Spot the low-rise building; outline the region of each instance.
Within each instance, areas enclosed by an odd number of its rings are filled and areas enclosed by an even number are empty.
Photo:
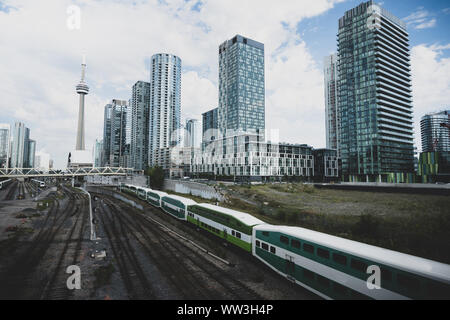
[[[274,143],[266,141],[263,134],[255,133],[237,133],[216,140],[207,145],[204,151],[200,152],[194,154],[191,172],[192,176],[211,176],[238,181],[262,182],[269,181],[293,178],[310,180],[314,174],[314,160],[311,146],[303,144]]]
[[[314,180],[320,182],[339,181],[340,163],[339,158],[337,152],[337,150],[333,149],[313,149],[314,161]]]

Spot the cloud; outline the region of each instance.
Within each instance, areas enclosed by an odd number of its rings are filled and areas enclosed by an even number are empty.
[[[443,50],[450,50],[450,43],[445,45],[438,45],[436,44],[428,46],[424,44],[418,45],[412,48],[411,54],[412,76],[414,109],[415,119],[414,118],[415,128],[416,144],[420,153],[421,151],[420,120],[425,114],[442,110],[448,107],[448,98],[450,95],[450,58],[445,58],[441,57]]]
[[[419,24],[416,26],[415,25],[415,29],[425,29],[434,27],[436,25],[436,21],[438,21],[434,18],[426,22]]]
[[[435,26],[437,21],[436,18],[432,18],[430,13],[422,7],[419,7],[416,11],[412,13],[408,16],[402,19],[407,23],[407,25],[414,27],[413,28],[418,30],[423,29],[431,28]]]
[[[146,64],[151,55],[161,52],[173,53],[181,57],[183,65],[182,100],[182,115],[200,119],[201,113],[217,106],[218,45],[236,34],[240,34],[264,43],[266,52],[266,117],[267,127],[282,128],[281,140],[310,144],[321,147],[324,143],[322,71],[311,56],[307,45],[296,33],[296,26],[301,20],[319,15],[332,8],[339,0],[286,0],[278,2],[270,0],[251,1],[233,0],[222,1],[210,0],[87,1],[53,0],[6,0],[2,8],[14,8],[0,13],[0,51],[1,97],[0,112],[25,122],[31,129],[31,136],[38,141],[38,149],[47,149],[55,160],[55,167],[65,167],[67,154],[75,145],[78,98],[74,89],[80,78],[81,54],[87,53],[87,80],[91,90],[86,100],[86,135],[87,147],[91,147],[103,131],[103,107],[113,98],[128,100],[131,95],[131,87],[137,81],[150,79]],[[67,8],[74,3],[81,8],[81,28],[73,31],[67,28]],[[295,118],[295,126],[290,125]]]

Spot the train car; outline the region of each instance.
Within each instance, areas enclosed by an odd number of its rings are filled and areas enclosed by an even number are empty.
[[[143,187],[137,187],[137,194],[138,198],[142,200],[147,201],[147,192],[151,190],[151,189]]]
[[[160,208],[161,206],[161,201],[164,196],[168,196],[168,194],[164,192],[155,190],[149,190],[147,193],[147,202],[156,207]]]
[[[0,181],[0,190],[2,190],[2,189],[6,188],[6,186],[10,184],[12,181],[11,179],[7,179],[7,180]]]
[[[172,195],[162,196],[161,203],[161,208],[167,213],[180,220],[186,221],[187,213],[187,208],[188,206],[196,204],[196,202],[190,199],[178,196]]]
[[[187,221],[233,244],[251,253],[252,251],[252,228],[257,225],[264,224],[264,222],[246,213],[209,204],[196,204],[188,207],[188,212]]]
[[[46,186],[45,182],[34,179],[32,179],[31,182],[37,186],[41,188],[45,188]]]
[[[137,188],[135,186],[127,184],[124,184],[121,189],[122,189],[122,192],[135,196],[137,195]]]
[[[327,299],[450,299],[450,266],[445,264],[353,241],[298,227],[275,226],[271,225],[258,225],[253,228],[253,255],[275,271],[313,292]],[[368,289],[368,279],[371,274],[368,268],[372,266],[378,267],[381,272],[381,289]]]

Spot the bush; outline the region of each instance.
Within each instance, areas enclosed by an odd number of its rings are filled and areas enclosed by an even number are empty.
[[[364,238],[370,237],[374,238],[378,238],[378,232],[380,227],[381,221],[377,218],[371,215],[367,214],[360,216],[360,220],[355,224],[353,228],[353,232],[354,234]]]

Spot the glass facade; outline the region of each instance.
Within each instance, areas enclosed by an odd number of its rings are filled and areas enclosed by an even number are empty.
[[[338,130],[344,180],[348,176],[363,176],[367,179],[375,180],[386,179],[391,173],[405,173],[414,171],[414,150],[412,120],[412,102],[409,36],[404,23],[382,8],[369,1],[346,12],[339,22],[338,43],[338,110],[340,119]]]
[[[14,131],[12,147],[11,156],[11,168],[24,168],[25,159],[28,160],[25,156],[28,154],[27,149],[28,149],[29,129],[25,127],[25,123],[17,122],[15,124]]]
[[[158,165],[158,161],[157,150],[177,145],[180,141],[181,117],[180,119],[181,107],[181,58],[170,54],[155,54],[151,59],[150,82],[150,114],[149,137],[149,158],[150,166]]]
[[[422,150],[424,152],[428,152],[441,151],[450,152],[450,110],[446,110],[448,111],[444,111],[425,115],[421,121],[421,128]]]
[[[205,150],[204,149],[209,142],[213,141],[218,138],[218,108],[216,108],[202,114],[202,150]]]
[[[131,146],[131,166],[137,170],[145,170],[148,165],[149,139],[149,129],[150,93],[150,83],[141,81],[139,81],[133,86],[131,104],[132,114],[132,123]]]
[[[338,132],[339,114],[337,111],[337,81],[338,77],[337,70],[337,54],[332,55],[328,56],[324,59],[324,68],[325,102],[325,109],[326,121],[326,143],[327,149],[331,149],[338,150]]]
[[[128,105],[126,101],[118,100],[113,100],[112,103],[105,106],[104,121],[103,149],[104,162],[102,166],[117,167],[122,166],[126,166],[126,158],[126,128]]]
[[[11,137],[10,139],[11,132],[10,125],[8,124],[0,124],[0,168],[8,168],[9,166],[10,150],[10,143]]]
[[[225,42],[219,47],[219,102],[218,119],[220,134],[227,135],[227,131],[234,131],[265,130],[265,109],[264,46],[263,44],[247,38],[237,35],[232,39]]]

